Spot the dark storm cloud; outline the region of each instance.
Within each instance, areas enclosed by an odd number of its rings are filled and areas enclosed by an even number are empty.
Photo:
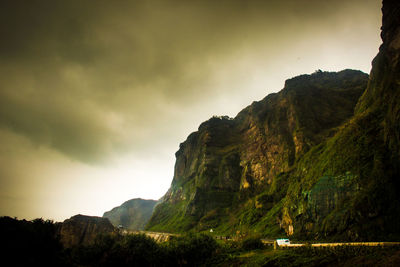
[[[179,119],[179,113],[190,111],[190,106],[230,92],[220,92],[214,85],[213,81],[220,71],[226,71],[235,60],[253,52],[277,57],[283,47],[290,47],[304,35],[308,38],[325,34],[338,26],[339,15],[345,9],[351,8],[354,16],[360,15],[367,16],[365,7],[373,5],[376,1],[318,1],[314,0],[256,1],[94,1],[0,1],[0,127],[24,135],[34,143],[51,147],[75,159],[87,162],[96,162],[116,151],[130,148],[141,149],[149,143],[157,144],[155,140],[160,140],[170,133],[169,120]]]

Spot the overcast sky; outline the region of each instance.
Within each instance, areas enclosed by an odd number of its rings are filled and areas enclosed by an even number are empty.
[[[378,53],[381,19],[380,0],[268,0],[262,1],[240,0],[193,0],[99,1],[68,0],[34,1],[2,0],[0,6],[0,214],[30,219],[38,217],[60,221],[78,213],[101,216],[104,212],[134,197],[159,199],[168,189],[172,180],[176,152],[180,143],[204,121],[213,115],[228,115],[233,117],[244,107],[268,94],[282,89],[285,79],[317,70],[336,71],[348,68],[369,72],[372,58]]]

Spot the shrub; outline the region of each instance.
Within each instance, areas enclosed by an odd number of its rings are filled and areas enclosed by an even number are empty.
[[[192,265],[199,265],[204,264],[212,259],[216,254],[219,246],[214,238],[210,236],[203,234],[188,234],[186,235],[177,237],[173,237],[166,245],[166,250],[168,255],[169,263],[175,265],[181,265],[185,264]]]
[[[1,256],[3,262],[8,262],[15,266],[32,266],[36,265],[43,266],[62,266],[64,260],[63,258],[62,247],[56,237],[56,229],[54,224],[52,221],[40,219],[36,219],[32,221],[19,220],[8,217],[0,217],[0,234],[2,243]]]
[[[106,266],[154,266],[159,265],[163,257],[163,253],[160,246],[151,238],[143,234],[139,234],[137,235],[129,235],[125,236],[121,241],[116,243],[112,248],[108,255],[105,255],[104,264]]]
[[[261,237],[256,236],[252,236],[243,240],[240,245],[240,248],[244,250],[262,249],[264,246],[260,238]]]

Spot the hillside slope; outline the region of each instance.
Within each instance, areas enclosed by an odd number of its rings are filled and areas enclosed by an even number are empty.
[[[311,75],[302,75],[286,81],[285,88],[278,93],[272,94],[260,101],[254,103],[243,110],[233,119],[225,117],[215,117],[200,125],[199,130],[188,137],[176,154],[175,172],[171,187],[163,198],[163,202],[157,207],[148,225],[148,229],[162,231],[184,231],[190,229],[202,230],[220,225],[225,218],[232,217],[237,219],[233,208],[244,204],[254,196],[267,190],[279,189],[267,205],[272,206],[284,197],[285,191],[277,184],[281,181],[277,176],[291,170],[299,158],[311,148],[325,140],[336,132],[336,128],[352,116],[358,99],[367,86],[368,75],[355,70],[345,70],[338,73],[323,72],[319,71]]]
[[[316,72],[312,75],[304,75],[288,80],[283,90],[251,105],[239,113],[235,119],[214,118],[202,124],[197,132],[190,135],[176,154],[175,172],[171,187],[154,213],[147,227],[151,229],[173,231],[214,229],[216,233],[244,234],[255,233],[270,237],[286,235],[304,239],[369,240],[392,240],[400,238],[400,129],[400,65],[400,1],[383,0],[382,43],[378,54],[374,60],[368,84],[366,74],[348,70],[337,73]]]
[[[67,219],[61,223],[57,223],[58,233],[58,237],[65,248],[81,245],[87,246],[88,245],[94,244],[95,240],[98,235],[110,234],[114,232],[115,229],[108,219],[94,216],[88,216],[79,214]]]
[[[321,147],[316,148],[305,156],[298,165],[292,176],[286,200],[283,209],[283,226],[289,234],[295,233],[316,236],[332,236],[337,235],[349,239],[398,239],[400,235],[400,228],[398,223],[400,219],[400,155],[399,151],[400,131],[400,68],[399,64],[400,48],[400,3],[396,1],[384,0],[383,5],[383,23],[381,36],[383,41],[378,54],[373,61],[369,84],[367,88],[357,105],[355,114],[351,120],[343,126],[338,133]]]
[[[145,226],[150,218],[153,212],[154,207],[158,201],[154,200],[148,200],[138,198],[132,199],[125,202],[120,206],[116,207],[109,211],[104,213],[103,218],[108,218],[112,224],[116,227],[121,226],[127,229],[132,230],[143,230]]]

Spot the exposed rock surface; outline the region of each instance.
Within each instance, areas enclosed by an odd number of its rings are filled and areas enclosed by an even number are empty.
[[[115,228],[114,227],[107,218],[103,218],[99,217],[80,215],[81,214],[73,216],[69,219],[65,220],[59,227],[59,234],[61,243],[66,247],[70,247],[78,245],[88,245],[92,244],[95,240],[96,236],[100,234],[106,234],[114,232]]]
[[[322,146],[310,151],[301,161],[293,173],[286,200],[283,208],[282,225],[288,234],[310,235],[318,238],[337,235],[345,239],[361,239],[368,240],[379,239],[394,240],[400,237],[400,175],[400,67],[399,63],[400,49],[400,1],[383,0],[383,14],[382,37],[383,43],[378,54],[373,61],[369,84],[365,92],[358,102],[355,114],[349,122],[343,125],[336,135],[330,139]],[[320,209],[321,204],[308,198],[300,198],[307,190],[316,191],[326,175],[331,176],[335,183],[344,176],[351,177],[348,186],[342,188],[333,186],[320,202],[332,201],[333,205],[317,213],[311,211]],[[343,197],[337,198],[338,193]]]
[[[383,0],[382,43],[379,54],[375,57],[367,87],[368,76],[359,72],[348,70],[337,73],[316,72],[312,75],[304,75],[288,80],[283,90],[247,107],[234,118],[213,118],[202,124],[197,132],[191,134],[176,154],[175,174],[170,188],[156,209],[148,225],[152,230],[181,231],[189,229],[203,230],[213,228],[215,232],[241,234],[249,232],[260,233],[266,236],[282,236],[283,232],[302,238],[354,240],[391,240],[400,239],[400,141],[400,2],[396,0]]]
[[[366,87],[369,75],[353,70],[345,70],[338,73],[323,72],[319,71],[311,75],[302,75],[286,81],[284,89],[278,93],[272,94],[260,101],[254,103],[243,110],[233,119],[226,117],[214,117],[200,126],[198,131],[190,135],[177,152],[174,177],[170,189],[163,198],[163,202],[157,206],[148,227],[153,230],[180,231],[193,228],[203,229],[217,226],[220,215],[228,215],[230,208],[246,201],[250,197],[276,186],[276,176],[292,169],[297,159],[310,149],[335,133],[337,127],[351,117],[358,99]]]
[[[133,230],[143,230],[145,226],[150,218],[153,212],[154,207],[158,201],[154,200],[146,200],[138,198],[136,199],[132,199],[123,203],[121,206],[116,207],[109,211],[104,213],[103,218],[108,218],[113,225],[117,227],[120,225],[126,229]]]

